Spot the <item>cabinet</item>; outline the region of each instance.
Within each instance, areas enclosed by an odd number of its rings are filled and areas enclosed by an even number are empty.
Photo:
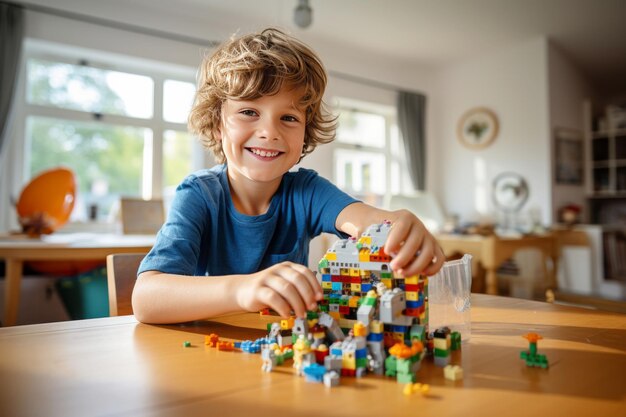
[[[591,143],[591,184],[593,196],[621,196],[626,197],[626,108],[615,106],[608,106],[605,115],[595,116],[590,135]]]
[[[589,171],[588,175],[590,192],[588,202],[591,223],[601,225],[603,230],[602,242],[603,252],[604,282],[612,281],[626,283],[626,106],[607,106],[602,113],[593,113],[591,105],[587,105],[587,118],[590,122],[588,129],[587,136],[589,140],[588,155]]]

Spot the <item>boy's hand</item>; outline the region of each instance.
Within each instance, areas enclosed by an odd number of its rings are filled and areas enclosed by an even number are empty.
[[[393,257],[390,265],[393,270],[405,276],[410,276],[418,274],[433,275],[439,271],[445,260],[443,252],[436,240],[416,216],[407,210],[393,211],[392,227],[385,245],[385,252]]]
[[[290,262],[284,262],[272,266],[264,270],[245,277],[236,290],[236,299],[241,308],[248,311],[258,311],[264,308],[269,307],[284,317],[290,317],[292,310],[299,317],[306,317],[306,310],[313,310],[317,308],[317,301],[322,299],[323,291],[313,272],[305,266]]]

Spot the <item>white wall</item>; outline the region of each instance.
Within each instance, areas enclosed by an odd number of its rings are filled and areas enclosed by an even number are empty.
[[[555,130],[564,128],[580,132],[581,141],[585,138],[584,131],[585,127],[583,105],[584,101],[592,99],[593,90],[578,68],[554,45],[548,44],[549,105],[551,135],[552,146],[555,147]],[[558,220],[557,213],[559,208],[570,203],[585,207],[586,194],[586,185],[562,185],[555,182],[553,188],[553,212],[556,220]],[[553,165],[552,169],[554,181],[555,168]],[[584,213],[585,218],[589,213]]]
[[[548,112],[547,41],[542,38],[537,38],[497,51],[488,52],[472,60],[449,67],[441,72],[439,80],[441,93],[438,105],[431,110],[437,114],[435,122],[441,129],[440,135],[432,139],[436,145],[437,178],[438,182],[435,191],[449,214],[459,214],[461,221],[474,221],[493,217],[495,212],[491,197],[491,185],[494,178],[502,172],[515,172],[522,175],[529,184],[530,196],[523,210],[539,210],[542,222],[548,224],[552,221],[550,179],[550,149]],[[476,106],[484,106],[493,110],[498,116],[500,128],[497,138],[489,147],[479,150],[471,150],[463,146],[456,137],[456,128],[458,120],[465,111]]]
[[[504,171],[517,171],[529,181],[531,195],[525,209],[536,207],[540,209],[543,222],[548,224],[552,220],[551,198],[550,125],[548,118],[548,45],[546,39],[533,39],[503,50],[488,52],[472,61],[460,63],[443,69],[435,69],[413,63],[402,62],[383,56],[373,56],[357,49],[348,50],[310,39],[309,44],[318,51],[329,71],[349,74],[426,94],[428,100],[427,121],[427,189],[435,192],[446,212],[460,214],[463,220],[472,220],[493,214],[490,192],[491,182],[496,175]],[[184,69],[195,68],[207,50],[201,46],[143,35],[34,12],[27,12],[26,36],[87,48],[99,49],[113,53],[129,55],[144,61],[169,61]],[[490,107],[497,113],[500,123],[500,134],[492,146],[480,151],[467,150],[457,140],[455,130],[458,119],[467,109],[479,105]],[[327,96],[328,103],[336,96],[351,96],[357,99],[395,105],[395,95],[392,88],[359,83],[331,76]],[[321,147],[303,161],[303,166],[316,168],[324,177],[332,178],[332,144]],[[199,35],[198,28],[186,28],[173,20],[168,22],[167,31]]]

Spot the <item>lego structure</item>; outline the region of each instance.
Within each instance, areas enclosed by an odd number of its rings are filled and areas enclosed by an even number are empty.
[[[317,311],[309,311],[306,318],[290,318],[268,325],[268,336],[252,341],[235,342],[234,347],[249,353],[261,353],[264,371],[268,372],[291,357],[296,373],[311,381],[333,386],[339,384],[340,377],[362,377],[368,373],[393,377],[406,386],[406,393],[419,392],[425,395],[430,387],[416,383],[416,374],[426,353],[432,353],[436,365],[443,367],[450,364],[450,351],[460,348],[460,334],[447,328],[438,329],[430,335],[428,325],[428,278],[424,276],[405,277],[393,273],[390,266],[391,257],[383,251],[391,225],[389,221],[369,227],[358,240],[353,238],[338,240],[319,261],[318,274],[324,294]],[[221,345],[212,335],[207,337],[206,345]]]

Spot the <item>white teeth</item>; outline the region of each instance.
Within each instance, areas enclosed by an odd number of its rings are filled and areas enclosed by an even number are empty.
[[[278,155],[280,153],[278,152],[273,152],[255,149],[254,148],[250,148],[253,153],[263,157],[274,157]]]

